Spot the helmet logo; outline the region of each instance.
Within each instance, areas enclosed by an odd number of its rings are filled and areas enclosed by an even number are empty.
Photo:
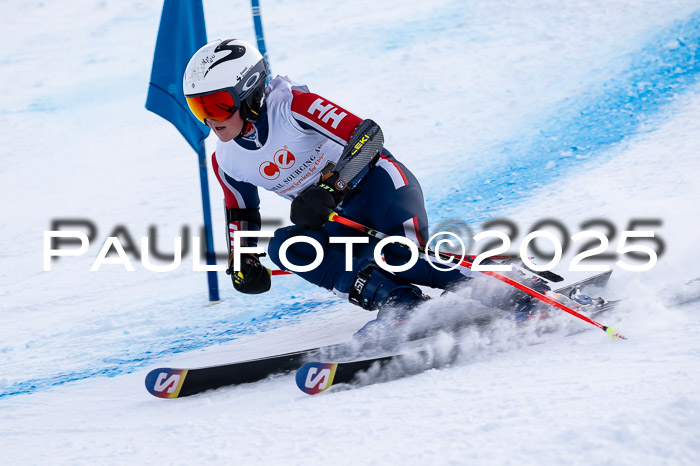
[[[221,42],[215,49],[214,52],[227,51],[229,52],[229,54],[221,58],[212,64],[205,73],[205,75],[215,67],[222,63],[242,57],[246,52],[246,47],[239,45],[228,45],[235,39],[230,39]]]
[[[259,72],[255,72],[247,79],[242,89],[243,92],[247,91],[257,83],[261,75],[261,73]]]

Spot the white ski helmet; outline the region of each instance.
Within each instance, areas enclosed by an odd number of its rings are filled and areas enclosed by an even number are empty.
[[[183,91],[190,109],[197,118],[204,123],[205,118],[223,122],[241,108],[242,119],[250,121],[256,120],[265,100],[265,87],[268,70],[265,60],[258,50],[247,42],[236,39],[224,39],[210,42],[198,50],[191,58],[186,68],[183,79]]]

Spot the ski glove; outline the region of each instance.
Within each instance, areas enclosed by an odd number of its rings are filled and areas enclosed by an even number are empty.
[[[290,213],[290,218],[293,223],[302,227],[314,229],[319,229],[323,227],[332,211],[341,203],[350,190],[345,181],[341,178],[337,172],[330,172],[323,176],[318,184],[310,187],[303,191],[292,201]]]
[[[247,294],[259,294],[269,291],[271,287],[271,274],[269,270],[259,262],[259,255],[251,254],[241,254],[241,270],[237,272],[233,270],[233,253],[230,254],[229,261],[229,266],[225,273],[231,275],[233,286],[237,291]]]

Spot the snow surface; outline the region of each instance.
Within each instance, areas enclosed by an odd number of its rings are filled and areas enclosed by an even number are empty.
[[[3,464],[265,463],[276,464],[700,464],[700,305],[673,303],[696,295],[688,281],[699,276],[698,228],[700,113],[700,10],[696,1],[517,1],[355,2],[269,1],[261,5],[272,70],[308,84],[311,89],[383,125],[388,148],[421,178],[432,224],[452,218],[470,221],[476,231],[484,220],[507,216],[525,232],[540,218],[559,218],[573,235],[587,219],[606,218],[619,233],[635,218],[663,219],[656,231],[667,247],[653,270],[637,274],[614,267],[610,297],[634,297],[602,322],[618,327],[630,340],[613,343],[602,333],[563,314],[559,331],[541,336],[508,328],[441,337],[435,354],[460,343],[455,363],[401,379],[391,370],[348,391],[342,387],[312,398],[299,392],[291,375],[174,401],[153,399],[143,388],[143,377],[152,367],[207,365],[346,340],[370,315],[294,277],[276,277],[272,293],[253,297],[236,294],[219,273],[223,303],[208,306],[205,273],[191,271],[191,253],[174,272],[156,274],[134,260],[135,273],[112,264],[88,272],[107,235],[123,224],[136,242],[157,226],[159,250],[170,251],[184,224],[194,232],[202,220],[196,157],[170,124],[144,108],[161,2],[17,1],[4,1],[0,63],[5,78],[0,93],[2,221],[0,225],[0,447]],[[43,234],[55,219],[88,218],[99,230],[86,255],[55,260],[49,273],[42,271]],[[248,2],[205,1],[208,37],[235,36],[255,42]],[[263,217],[287,222],[287,202],[263,193]],[[211,176],[214,224],[223,225],[219,188]],[[224,248],[223,228],[214,228],[217,247]],[[572,250],[557,271],[564,273]]]

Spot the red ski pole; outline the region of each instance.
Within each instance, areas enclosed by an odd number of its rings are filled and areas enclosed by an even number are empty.
[[[534,290],[510,278],[498,273],[490,271],[478,271],[497,279],[522,291],[533,297],[553,306],[603,330],[614,339],[627,339],[624,336],[616,332],[614,328],[606,326],[545,295]],[[388,235],[341,216],[334,212],[329,215],[329,220],[339,223],[381,240],[389,237]],[[471,268],[472,262],[466,259],[460,259],[450,255],[438,253],[428,248],[417,245],[418,251],[424,254],[429,255],[453,262],[465,267]],[[396,243],[406,246],[402,243]]]

